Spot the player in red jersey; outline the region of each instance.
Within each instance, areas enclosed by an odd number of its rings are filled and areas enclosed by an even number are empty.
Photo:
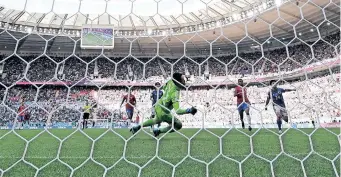
[[[25,108],[24,101],[22,100],[20,105],[18,109],[17,125],[19,126],[19,129],[21,129],[25,116]]]
[[[249,131],[251,131],[252,130],[251,125],[251,119],[249,111],[250,110],[249,108],[250,102],[248,99],[247,95],[246,88],[243,88],[244,84],[242,79],[238,79],[238,86],[236,86],[234,96],[237,97],[237,104],[238,110],[242,124],[242,128],[244,129],[245,127],[243,118],[244,112],[245,111],[247,118],[249,126]]]
[[[132,92],[129,89],[129,93],[123,97],[120,107],[121,107],[124,102],[128,102],[126,104],[126,112],[128,117],[127,118],[128,126],[129,128],[134,112],[134,108],[136,105],[136,99],[134,95],[130,93]]]
[[[139,124],[140,120],[139,112],[138,111],[135,122],[137,124]]]

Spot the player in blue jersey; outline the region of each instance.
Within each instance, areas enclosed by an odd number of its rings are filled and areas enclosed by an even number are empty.
[[[278,89],[276,80],[272,80],[271,79],[270,84],[272,87],[270,91],[269,93],[268,91],[268,96],[266,101],[265,110],[267,110],[267,107],[270,101],[271,98],[273,103],[273,108],[275,113],[277,117],[277,123],[279,131],[279,133],[282,133],[282,119],[286,122],[288,122],[288,115],[287,113],[285,104],[284,99],[282,94],[285,92],[292,91],[296,91],[296,89],[287,89],[279,88]]]
[[[154,118],[155,116],[155,105],[159,99],[163,96],[163,92],[164,91],[160,90],[161,84],[158,82],[156,82],[155,85],[156,89],[151,93],[152,107],[152,113],[151,118]],[[158,125],[158,129],[160,127],[161,123],[156,124]],[[151,130],[153,130],[153,126],[151,126]]]

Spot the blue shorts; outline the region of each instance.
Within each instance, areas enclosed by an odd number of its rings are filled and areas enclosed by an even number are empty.
[[[23,121],[25,116],[18,116],[17,120],[19,121]]]
[[[126,112],[129,119],[131,119],[133,117],[134,109],[126,109]]]
[[[240,103],[242,104],[238,105],[238,112],[244,111],[249,108],[249,105],[248,104],[244,102],[245,103]]]

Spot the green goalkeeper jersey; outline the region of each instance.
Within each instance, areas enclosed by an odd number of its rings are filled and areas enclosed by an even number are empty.
[[[169,80],[163,88],[164,92],[163,96],[160,98],[157,105],[161,107],[161,108],[166,114],[170,113],[171,110],[174,109],[178,115],[184,114],[188,113],[186,111],[186,109],[183,109],[179,108],[180,89],[178,86],[176,86],[173,80]]]

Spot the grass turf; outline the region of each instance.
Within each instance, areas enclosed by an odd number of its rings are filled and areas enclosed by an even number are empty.
[[[82,41],[82,45],[85,46],[111,46],[113,45],[113,41],[112,39],[108,39],[101,37],[103,36],[92,34],[94,33],[90,33],[88,34],[83,36]]]
[[[139,172],[141,176],[171,176],[174,172],[175,176],[197,177],[209,175],[210,176],[240,176],[240,168],[243,176],[272,176],[270,162],[258,157],[260,156],[271,161],[281,152],[281,146],[280,139],[275,129],[262,129],[258,131],[255,129],[251,132],[233,129],[226,133],[228,129],[210,129],[206,130],[192,129],[184,129],[177,133],[167,134],[159,140],[159,147],[157,151],[157,141],[147,132],[141,131],[133,137],[127,129],[114,129],[115,133],[104,129],[88,129],[84,131],[86,135],[77,130],[59,129],[51,129],[50,132],[61,139],[67,138],[62,144],[56,138],[41,130],[15,130],[18,134],[27,140],[32,140],[28,145],[24,160],[40,168],[50,162],[58,156],[61,161],[56,160],[38,171],[20,160],[24,154],[26,142],[13,132],[4,136],[9,130],[0,130],[0,173],[15,164],[11,169],[1,174],[5,177],[10,176],[34,176],[37,172],[38,176],[51,177],[74,176],[90,177],[101,176],[106,172],[106,176],[138,176]],[[282,154],[272,163],[274,175],[279,177],[296,176],[304,176],[302,165],[297,159],[304,159],[303,164],[307,176],[336,176],[331,162],[314,153],[310,154],[313,148],[316,152],[325,157],[333,160],[338,172],[340,171],[340,147],[337,136],[324,129],[301,129],[301,131],[290,129],[281,137],[284,151],[289,155]],[[328,129],[338,135],[341,129]],[[311,134],[312,148],[308,136],[300,131]],[[94,144],[87,136],[94,139],[101,136]],[[91,160],[87,161],[91,153],[95,162]],[[73,172],[65,163],[77,170]],[[153,158],[157,152],[160,159]],[[123,154],[130,163],[122,159]],[[178,165],[174,170],[170,164]],[[136,165],[143,166],[141,172]],[[256,155],[249,155],[252,149]],[[246,135],[254,135],[251,140]],[[240,167],[236,161],[243,162]],[[208,166],[201,162],[208,162]],[[220,142],[218,137],[222,137]],[[192,138],[190,142],[187,138]]]

